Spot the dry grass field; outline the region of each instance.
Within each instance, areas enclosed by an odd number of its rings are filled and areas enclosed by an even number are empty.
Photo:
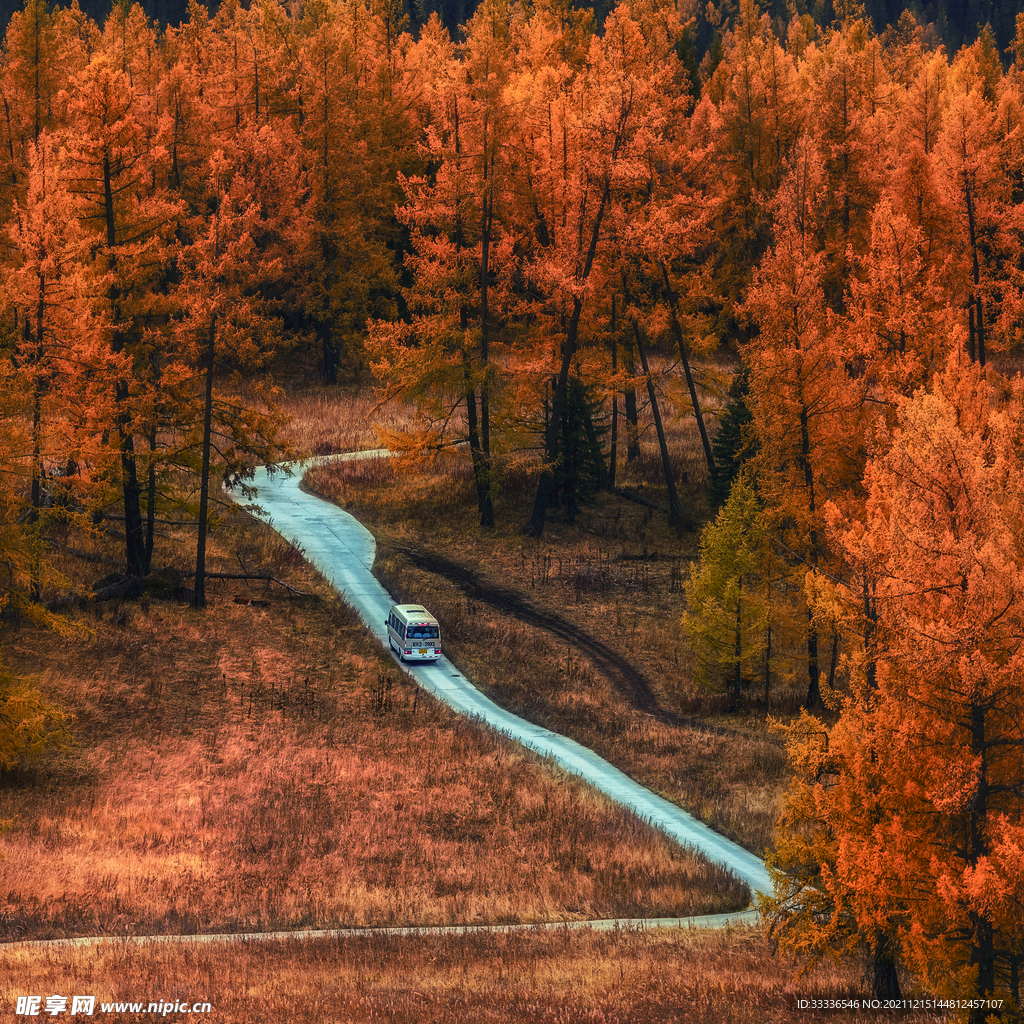
[[[89,607],[71,616],[89,634],[75,642],[25,626],[8,636],[9,666],[75,714],[74,747],[3,781],[0,787],[0,819],[13,823],[0,841],[4,879],[0,901],[0,937],[8,940],[85,934],[230,931],[347,925],[500,922],[704,913],[745,905],[746,891],[585,787],[437,705],[404,678],[293,550],[263,526],[242,518],[215,531],[221,568],[237,553],[316,596],[308,599],[211,580],[213,606],[205,614],[166,601]]]
[[[95,949],[0,949],[0,1006],[14,1007],[16,996],[29,993],[92,993],[101,1001],[207,1000],[213,1006],[210,1015],[169,1013],[165,1020],[209,1020],[224,1024],[307,1024],[383,1022],[390,1024],[733,1024],[805,1024],[825,1020],[839,1024],[895,1019],[912,1024],[937,1020],[933,1015],[801,1010],[797,999],[863,999],[864,983],[860,966],[824,967],[800,979],[789,978],[762,936],[751,930],[720,933],[655,932],[594,934],[589,932],[529,933],[397,939],[372,938],[239,944],[135,946],[114,943]],[[117,1014],[116,1020],[153,1020],[154,1014]]]

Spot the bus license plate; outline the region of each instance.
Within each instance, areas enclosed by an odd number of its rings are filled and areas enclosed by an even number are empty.
[[[418,653],[422,655],[426,655],[428,652],[426,648],[422,648],[418,650]]]

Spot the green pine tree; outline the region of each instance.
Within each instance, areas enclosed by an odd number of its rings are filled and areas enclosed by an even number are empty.
[[[569,379],[565,405],[562,411],[562,427],[557,450],[549,454],[555,462],[555,482],[552,503],[561,503],[565,508],[569,522],[573,522],[580,507],[590,502],[604,486],[607,479],[607,469],[602,448],[602,440],[606,427],[601,418],[601,403],[593,386],[587,385],[578,376]]]
[[[719,509],[728,500],[733,483],[737,478],[744,463],[756,453],[757,448],[753,425],[753,417],[747,403],[750,376],[748,367],[742,363],[740,368],[734,376],[728,392],[726,407],[720,419],[718,434],[712,447],[717,473],[710,483],[709,493],[714,507]]]
[[[764,514],[754,488],[740,478],[734,485],[728,499],[716,518],[702,531],[699,562],[693,566],[686,588],[688,610],[681,621],[695,657],[694,682],[713,691],[731,690],[734,711],[741,701],[741,689],[757,676],[764,675],[766,696],[772,665],[772,589],[774,560]]]

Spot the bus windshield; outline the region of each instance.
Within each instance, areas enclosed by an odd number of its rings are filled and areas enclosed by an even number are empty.
[[[439,638],[439,629],[436,625],[424,624],[412,624],[407,627],[406,634],[406,639],[414,639],[418,640],[435,639]]]

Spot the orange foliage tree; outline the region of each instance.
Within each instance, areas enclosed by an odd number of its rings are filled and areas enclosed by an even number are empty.
[[[863,521],[848,521],[832,505],[830,523],[854,578],[845,585],[819,584],[818,601],[832,603],[851,634],[863,638],[851,661],[852,686],[832,727],[806,717],[792,732],[789,752],[798,773],[780,823],[776,898],[767,907],[793,948],[819,948],[844,936],[846,944],[859,938],[906,960],[932,991],[946,996],[1019,997],[1018,966],[1024,951],[1024,828],[1024,746],[1018,717],[1024,692],[1024,518],[1024,388],[996,391],[955,352],[929,390],[903,402],[890,446],[871,459],[864,477],[868,495]],[[990,1011],[980,1004],[965,1015],[974,1024],[982,1024]]]

